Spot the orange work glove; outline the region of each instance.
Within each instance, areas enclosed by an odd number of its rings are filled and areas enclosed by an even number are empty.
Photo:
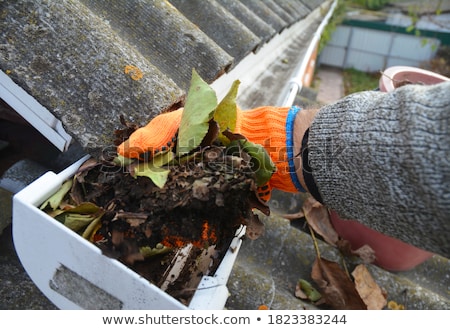
[[[132,133],[128,140],[124,141],[121,145],[118,146],[117,153],[127,158],[133,158],[138,159],[143,157],[141,156],[148,153],[150,157],[162,151],[165,151],[172,148],[175,144],[182,114],[183,108],[177,110],[161,114],[152,119],[147,125],[138,129]]]
[[[236,127],[233,133],[238,133],[243,135],[251,142],[262,145],[268,153],[276,166],[276,171],[265,187],[259,187],[258,195],[263,199],[267,201],[273,188],[289,192],[305,191],[301,185],[295,172],[294,157],[297,152],[293,150],[293,129],[295,116],[300,109],[296,107],[274,107],[266,106],[244,111],[238,109]],[[122,143],[118,148],[118,154],[128,158],[139,158],[146,153],[150,155],[173,148],[182,114],[182,108],[178,110],[158,115],[145,126],[135,131],[128,140]]]

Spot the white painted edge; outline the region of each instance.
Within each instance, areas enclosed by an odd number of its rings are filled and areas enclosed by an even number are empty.
[[[34,98],[12,80],[7,74],[0,70],[0,97],[19,114],[36,129],[56,147],[61,151],[66,151],[72,141],[72,137],[65,131],[61,122]]]

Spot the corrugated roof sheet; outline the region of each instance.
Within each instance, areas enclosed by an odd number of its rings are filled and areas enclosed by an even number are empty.
[[[69,134],[94,156],[111,145],[113,131],[119,127],[119,115],[125,114],[126,119],[142,125],[155,115],[182,103],[194,67],[209,84],[231,70],[249,54],[258,52],[261,47],[282,31],[296,22],[300,22],[326,0],[286,0],[282,1],[268,0],[218,0],[212,1],[190,0],[147,0],[107,1],[103,0],[53,1],[38,0],[34,1],[5,0],[0,3],[0,30],[0,68],[16,83],[60,120]],[[138,72],[142,72],[142,78],[123,71],[127,65]]]
[[[115,1],[81,0],[91,11],[103,19],[121,39],[125,40],[143,56],[163,73],[174,81],[182,89],[187,89],[194,66],[205,80],[212,81],[229,69],[233,61],[232,54],[226,52],[200,28],[197,21],[189,20],[167,1],[141,1],[137,0]],[[208,16],[214,12],[209,4],[204,8],[210,8]],[[209,2],[191,1],[191,3],[211,3]],[[205,12],[201,11],[203,17]]]
[[[216,0],[218,2],[243,24],[253,32],[261,41],[261,43],[264,43],[273,37],[277,32],[274,28],[260,17],[258,16],[249,8],[239,1],[231,0]]]

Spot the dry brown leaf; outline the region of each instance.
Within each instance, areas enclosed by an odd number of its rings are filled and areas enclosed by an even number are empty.
[[[341,253],[345,256],[354,256],[359,257],[364,264],[370,264],[374,262],[376,258],[375,252],[370,246],[366,244],[355,250],[352,249],[349,240],[339,239],[336,243],[337,247]]]
[[[388,309],[393,310],[405,310],[405,306],[402,304],[400,304],[396,302],[391,300],[387,304]]]
[[[336,242],[340,239],[338,235],[331,223],[329,215],[328,210],[325,206],[318,202],[314,198],[310,197],[306,199],[303,205],[303,210],[306,219],[308,223],[313,229],[316,233],[322,236],[325,241],[333,246],[336,246]]]
[[[299,219],[305,217],[303,210],[300,211],[295,213],[282,214],[280,215],[279,216],[284,218],[288,220],[294,220]]]
[[[89,170],[101,164],[100,163],[98,160],[97,160],[93,158],[90,158],[84,162],[80,167],[77,172],[75,178],[76,176],[77,181],[81,183],[85,182],[84,180],[86,175],[88,174]]]
[[[329,304],[333,309],[346,310],[360,310],[367,309],[367,307],[355,288],[355,285],[348,276],[337,263],[321,258],[316,258],[312,268],[311,277],[319,287],[319,289],[327,304]]]
[[[300,283],[297,283],[294,294],[294,296],[298,298],[303,300],[307,300],[308,298],[308,297],[304,291],[302,289],[299,284]]]
[[[350,242],[347,240],[340,238],[336,243],[336,245],[339,251],[345,256],[353,256],[353,250],[352,250]]]
[[[259,218],[256,214],[252,214],[247,220],[245,224],[246,224],[246,231],[245,233],[246,237],[252,240],[255,240],[264,234],[265,230],[265,228],[264,224]]]
[[[368,245],[366,244],[357,249],[352,251],[354,255],[358,256],[362,261],[365,264],[370,264],[374,262],[376,258],[375,251]]]
[[[367,309],[372,310],[381,310],[386,306],[387,302],[386,296],[384,294],[382,289],[378,285],[373,278],[365,265],[358,265],[352,273],[355,282],[355,286],[361,298],[367,306]]]

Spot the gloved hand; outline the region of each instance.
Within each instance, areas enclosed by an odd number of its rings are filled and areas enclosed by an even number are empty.
[[[233,133],[238,133],[244,136],[251,142],[262,145],[267,151],[276,167],[276,171],[264,187],[259,187],[258,196],[265,201],[269,200],[272,188],[288,192],[304,191],[296,175],[294,165],[294,157],[299,151],[293,150],[293,129],[295,116],[300,109],[296,107],[273,107],[267,106],[243,111],[238,109],[237,114],[236,127]],[[133,133],[128,140],[122,143],[117,150],[120,155],[129,158],[139,158],[144,154],[154,155],[159,152],[171,149],[175,143],[183,109],[179,109],[174,111],[158,115],[145,126],[140,128]]]

